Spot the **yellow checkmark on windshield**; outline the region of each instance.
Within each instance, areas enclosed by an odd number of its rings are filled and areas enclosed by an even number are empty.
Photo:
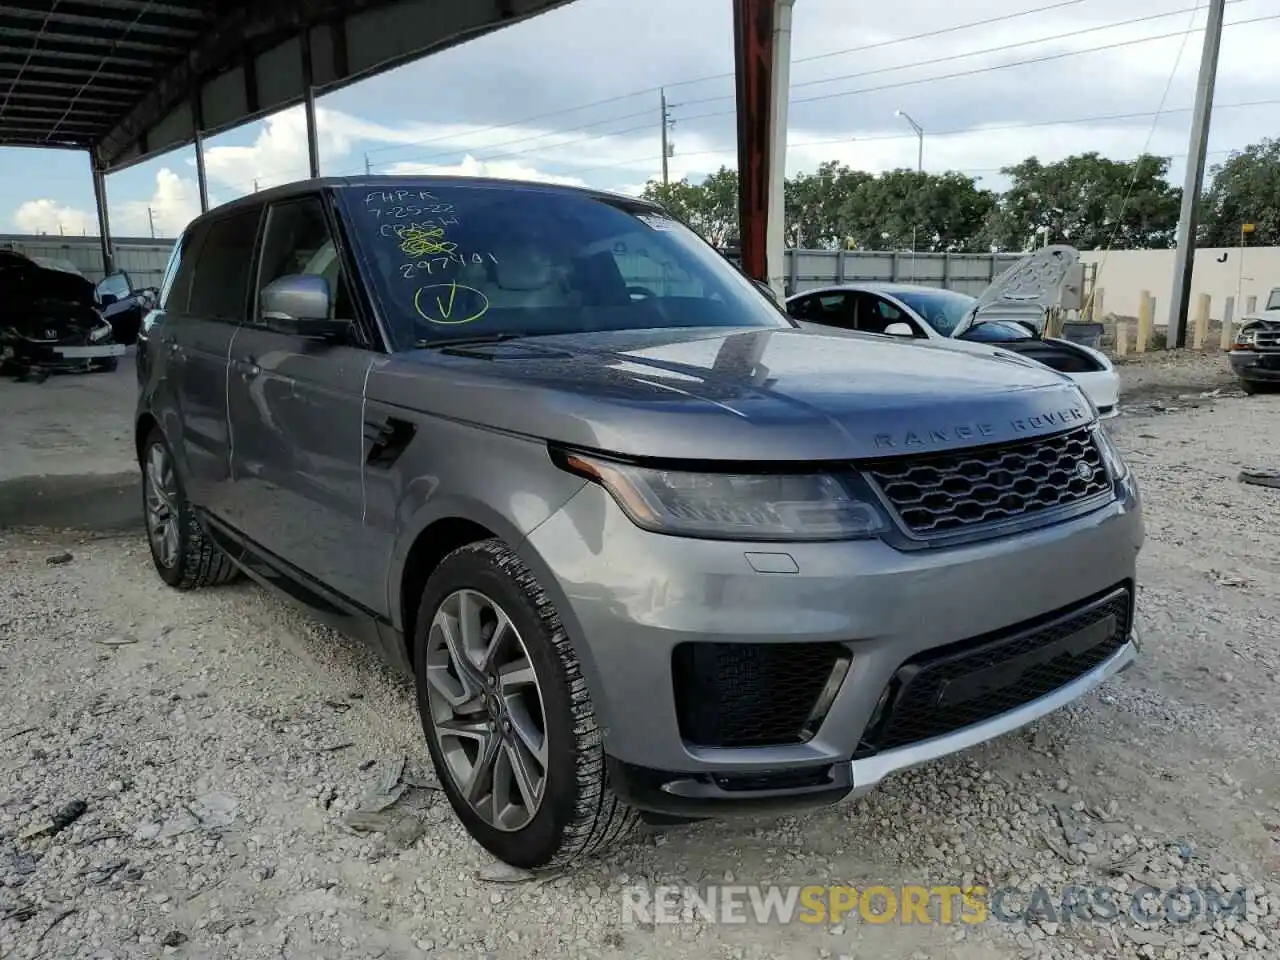
[[[457,291],[457,286],[456,281],[449,284],[449,294],[447,306],[438,295],[436,301],[441,319],[448,319],[451,317]]]

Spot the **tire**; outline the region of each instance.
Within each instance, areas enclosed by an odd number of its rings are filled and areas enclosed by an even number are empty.
[[[1272,383],[1242,379],[1240,382],[1241,388],[1246,395],[1254,395],[1274,392],[1277,388],[1277,385]]]
[[[602,738],[579,662],[551,600],[509,547],[497,539],[465,545],[447,556],[428,580],[419,606],[414,639],[414,663],[418,700],[425,737],[440,783],[459,819],[474,839],[498,859],[522,869],[553,869],[606,850],[628,837],[640,821],[637,813],[619,800],[607,786]],[[448,644],[435,620],[453,624],[455,638],[463,636],[464,602],[481,611],[472,621],[492,628],[483,643],[494,653],[489,695],[470,698],[454,652],[463,641]],[[465,727],[506,728],[486,740],[473,741],[476,767],[482,746],[496,743],[488,797],[473,802],[466,796],[467,736],[441,732],[440,718]],[[523,758],[523,769],[536,773],[541,752],[543,776],[536,803],[528,803],[515,772],[517,755]],[[510,816],[498,816],[497,796],[506,794],[522,802],[505,807]],[[528,745],[537,739],[537,711],[529,705],[535,697],[541,712],[541,751]],[[503,768],[512,791],[501,791],[495,786]],[[504,615],[504,640],[491,644]],[[482,671],[472,685],[483,682],[483,670],[473,659],[468,670]],[[507,678],[525,678],[522,686],[507,687]]]
[[[171,451],[159,428],[153,428],[144,444],[141,462],[143,511],[153,563],[162,580],[170,586],[180,590],[188,590],[231,582],[239,575],[239,570],[219,547],[206,536],[185,496]],[[163,488],[163,496],[153,498],[157,483]],[[167,521],[170,515],[175,520],[170,533]],[[159,516],[160,508],[164,508],[163,516]]]
[[[115,372],[118,368],[118,358],[114,357],[110,357],[98,362],[98,364],[91,368],[94,372]]]

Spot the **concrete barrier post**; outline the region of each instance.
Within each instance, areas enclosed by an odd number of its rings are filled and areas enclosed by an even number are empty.
[[[1220,346],[1223,351],[1229,350],[1234,341],[1233,319],[1235,302],[1234,296],[1228,296],[1225,301],[1223,312]]]
[[[1136,353],[1145,353],[1149,347],[1154,311],[1154,300],[1149,291],[1143,290],[1140,294],[1138,323],[1135,349]]]
[[[1211,305],[1211,298],[1209,294],[1202,293],[1197,298],[1193,332],[1193,349],[1202,350],[1207,340]]]
[[[1115,347],[1114,352],[1117,357],[1126,355],[1128,352],[1129,330],[1129,322],[1117,320],[1115,326]]]

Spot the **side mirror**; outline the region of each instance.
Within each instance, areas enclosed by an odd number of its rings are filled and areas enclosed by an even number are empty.
[[[274,280],[261,290],[259,305],[260,318],[264,325],[277,332],[317,339],[335,339],[341,337],[349,327],[349,321],[330,318],[331,296],[328,280],[319,275],[287,275]]]
[[[909,323],[897,322],[888,325],[884,328],[883,333],[890,336],[913,338],[915,333]]]

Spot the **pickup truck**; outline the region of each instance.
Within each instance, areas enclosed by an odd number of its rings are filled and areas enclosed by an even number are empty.
[[[1280,287],[1275,287],[1268,294],[1263,310],[1244,315],[1229,354],[1231,364],[1241,383],[1242,389],[1249,394],[1271,391],[1280,387]]]

